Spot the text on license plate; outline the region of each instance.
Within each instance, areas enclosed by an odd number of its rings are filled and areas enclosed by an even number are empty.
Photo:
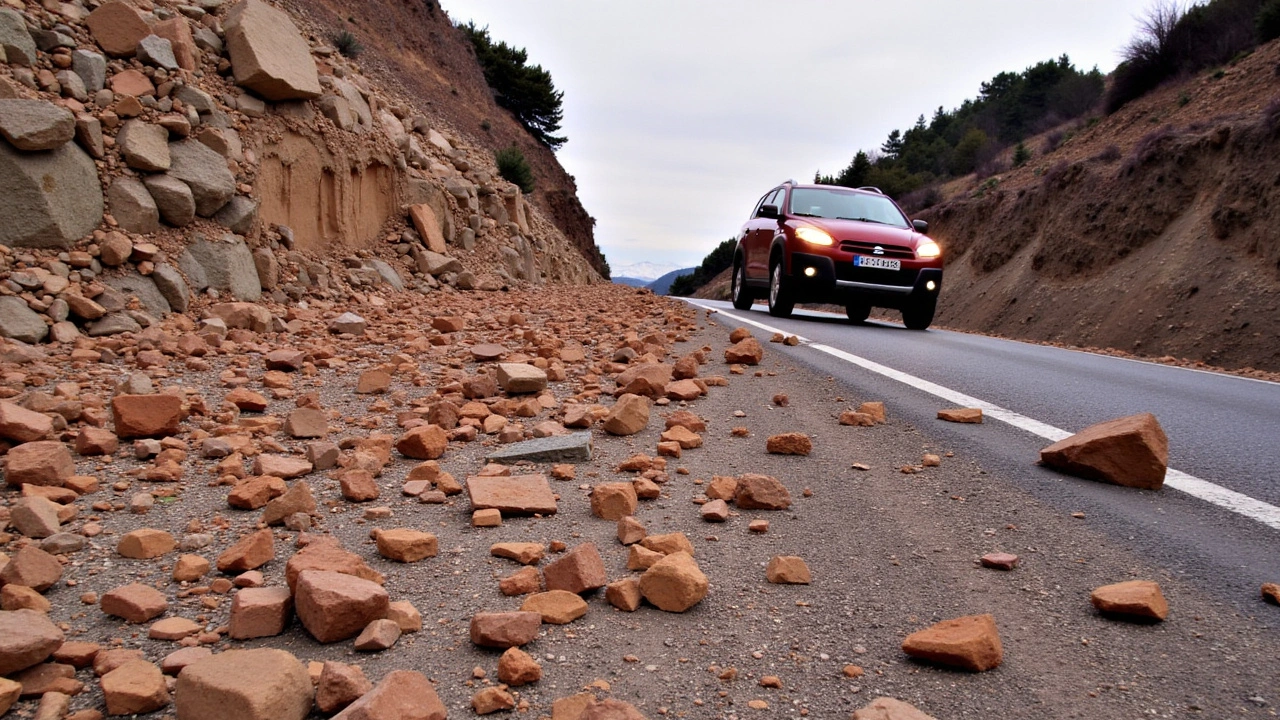
[[[855,266],[882,269],[896,271],[901,270],[901,260],[895,259],[857,255],[854,259]]]

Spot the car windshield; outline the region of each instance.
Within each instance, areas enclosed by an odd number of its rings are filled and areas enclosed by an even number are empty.
[[[894,203],[885,196],[866,193],[822,188],[796,188],[791,191],[791,214],[799,216],[863,221],[903,228],[909,227],[904,216]]]

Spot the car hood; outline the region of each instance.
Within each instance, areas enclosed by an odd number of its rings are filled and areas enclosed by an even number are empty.
[[[803,224],[815,226],[827,232],[837,241],[849,240],[904,246],[913,248],[926,237],[913,229],[892,227],[869,222],[820,218],[803,217],[794,219],[797,227]]]

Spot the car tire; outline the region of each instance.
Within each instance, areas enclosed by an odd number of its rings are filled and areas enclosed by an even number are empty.
[[[785,318],[790,317],[793,311],[795,302],[783,272],[783,265],[782,258],[777,258],[770,267],[769,311],[772,316]]]
[[[754,301],[752,290],[746,285],[745,266],[743,263],[736,263],[731,281],[732,285],[731,295],[733,307],[738,310],[750,310]]]
[[[850,322],[856,324],[863,324],[868,318],[872,309],[871,305],[861,302],[854,301],[846,304],[846,313]]]
[[[936,308],[936,299],[931,299],[914,302],[901,309],[904,324],[908,329],[917,330],[926,330],[932,322]]]

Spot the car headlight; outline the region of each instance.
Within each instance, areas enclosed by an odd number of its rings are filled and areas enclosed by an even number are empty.
[[[935,258],[941,255],[941,247],[935,242],[931,241],[927,241],[922,243],[917,247],[916,252],[917,256],[921,258]]]
[[[808,226],[803,226],[796,229],[796,237],[808,243],[817,245],[830,246],[834,244],[833,238],[827,233],[819,228]]]

